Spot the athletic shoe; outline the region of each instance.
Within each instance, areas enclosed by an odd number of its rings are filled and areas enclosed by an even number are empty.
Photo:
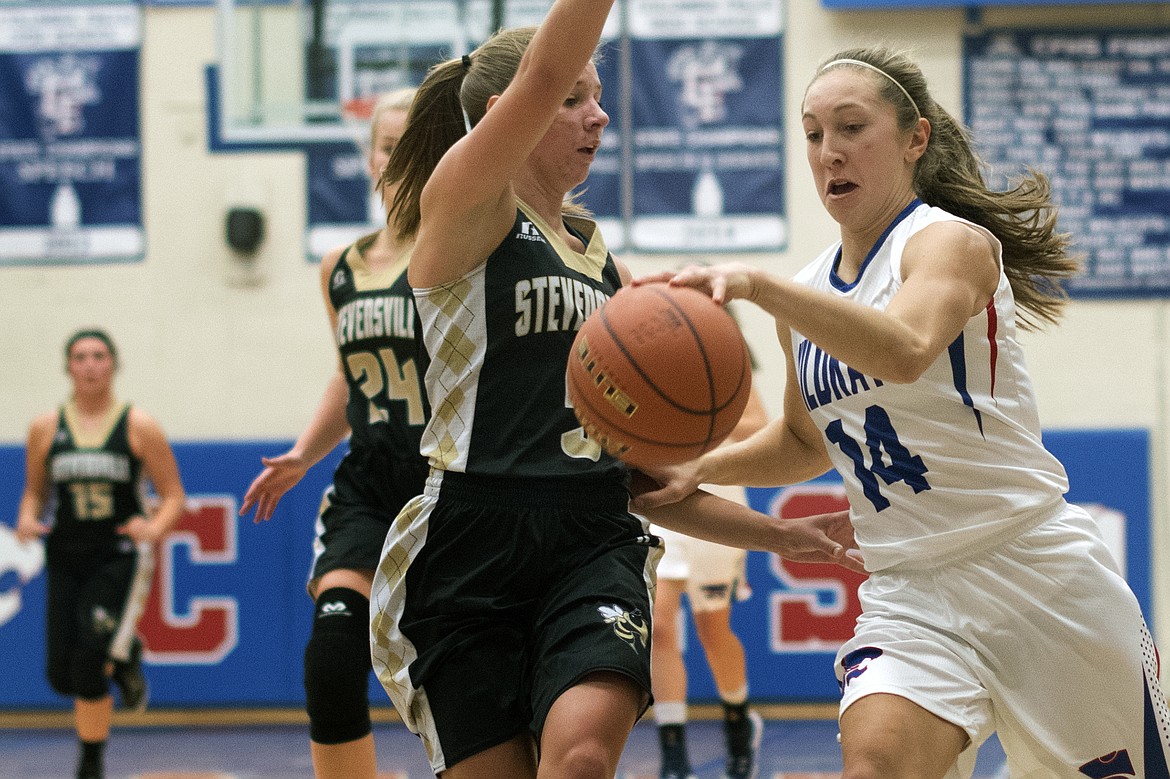
[[[149,697],[149,685],[143,673],[141,660],[142,648],[141,643],[135,640],[130,652],[130,658],[126,661],[114,661],[112,679],[118,687],[121,693],[121,709],[130,711],[141,712],[146,709]]]
[[[696,779],[691,771],[686,746],[685,726],[681,724],[671,724],[658,726],[659,739],[661,752],[661,766],[659,779]]]
[[[749,710],[746,720],[734,723],[725,721],[725,731],[728,747],[728,757],[722,779],[752,779],[757,776],[758,766],[756,758],[763,736],[764,724],[761,715],[754,710]]]

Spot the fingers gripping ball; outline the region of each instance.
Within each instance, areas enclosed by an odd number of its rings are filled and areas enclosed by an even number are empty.
[[[568,396],[587,434],[613,455],[636,467],[664,465],[691,460],[721,443],[737,424],[747,403],[751,384],[751,361],[743,336],[730,314],[704,294],[693,289],[660,284],[623,288],[587,319],[576,336],[567,369]]]

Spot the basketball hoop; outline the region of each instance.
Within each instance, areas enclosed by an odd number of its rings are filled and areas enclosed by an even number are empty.
[[[363,155],[367,155],[369,151],[370,139],[370,122],[378,99],[377,95],[352,97],[341,102],[341,115],[343,124],[348,128],[352,140]]]

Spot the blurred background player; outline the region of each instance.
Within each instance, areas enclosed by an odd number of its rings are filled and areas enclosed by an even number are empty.
[[[65,344],[66,369],[74,387],[70,399],[58,409],[35,418],[27,438],[25,488],[19,505],[16,534],[23,543],[46,536],[47,594],[47,676],[53,689],[74,699],[75,727],[81,744],[76,779],[103,779],[104,751],[112,720],[113,702],[108,683],[111,676],[120,689],[123,708],[141,710],[147,705],[147,684],[141,669],[141,645],[135,635],[153,576],[153,546],[171,530],[183,511],[185,496],[173,451],[159,424],[148,413],[115,398],[112,382],[118,366],[115,344],[103,330],[78,331]],[[144,508],[143,477],[148,478],[159,500],[148,518]],[[42,521],[46,513],[51,513],[51,525]]]
[[[743,645],[730,626],[731,604],[751,596],[746,576],[746,550],[705,541],[654,525],[652,531],[665,541],[665,551],[656,571],[658,582],[653,614],[652,681],[661,755],[660,779],[687,779],[692,776],[685,731],[687,719],[687,674],[681,644],[681,597],[686,593],[697,633],[722,704],[727,755],[724,779],[743,779],[755,775],[756,754],[764,726],[759,714],[749,708],[747,671]],[[726,442],[742,441],[767,424],[766,409],[754,385],[745,412]],[[706,485],[703,489],[747,506],[745,488]]]
[[[405,274],[412,246],[385,227],[346,246],[334,249],[323,258],[320,271],[321,289],[339,353],[339,364],[310,423],[287,453],[262,460],[265,467],[245,493],[240,515],[256,507],[256,522],[270,519],[281,496],[349,434],[349,449],[337,468],[320,508],[308,591],[317,605],[304,657],[304,680],[314,771],[318,779],[372,779],[376,774],[376,757],[369,710],[369,600],[372,577],[390,523],[406,501],[422,492],[428,466],[420,454],[420,438],[426,413],[420,366],[416,365],[414,305]],[[381,97],[372,111],[368,160],[370,177],[376,182],[401,136],[414,90],[404,88]],[[371,306],[381,314],[368,329],[361,320]],[[382,188],[384,203],[392,202],[396,186]]]

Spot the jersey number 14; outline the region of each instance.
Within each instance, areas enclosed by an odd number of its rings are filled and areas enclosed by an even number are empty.
[[[852,460],[854,474],[862,484],[864,494],[879,513],[890,505],[889,500],[882,494],[878,476],[889,486],[901,481],[906,483],[916,494],[931,489],[925,475],[928,471],[920,456],[914,455],[901,443],[886,411],[881,406],[873,405],[866,409],[864,427],[866,438],[865,445],[868,450],[871,463],[868,467],[861,444],[845,433],[841,420],[834,420],[825,429],[825,437]]]

